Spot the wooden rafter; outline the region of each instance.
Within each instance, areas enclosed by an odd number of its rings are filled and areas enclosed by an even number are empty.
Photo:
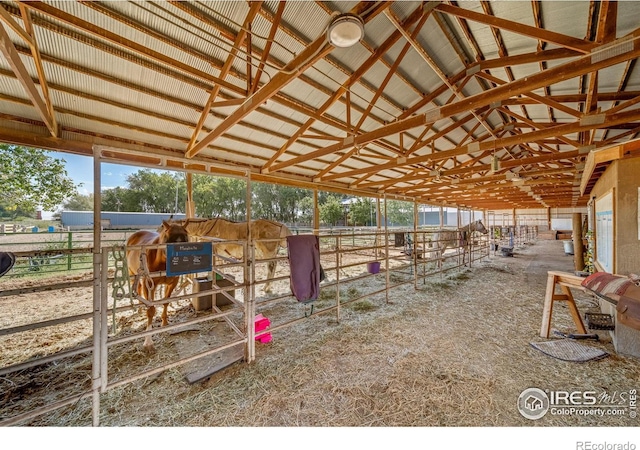
[[[408,158],[404,161],[378,165],[372,168],[368,167],[341,174],[342,177],[351,177],[365,173],[382,170],[403,165],[407,165],[423,163],[430,161],[446,159],[459,155],[470,153],[475,153],[491,149],[494,147],[504,147],[512,145],[516,145],[525,142],[535,142],[540,138],[557,136],[568,134],[599,128],[599,124],[585,119],[582,124],[578,122],[560,125],[543,129],[520,135],[507,137],[496,140],[496,141],[476,143],[478,145],[458,147],[454,149],[416,157]],[[627,113],[610,114],[603,117],[604,122],[615,123],[623,123],[640,119],[640,111],[625,112]],[[324,179],[330,179],[333,178],[329,176]]]
[[[434,60],[416,40],[415,37],[409,34],[400,23],[396,16],[388,9],[384,12],[389,21],[393,24],[395,28],[401,32],[404,37],[411,45],[414,49],[436,74],[441,80],[453,93],[459,100],[465,98],[460,89],[456,85],[451,83],[446,75]],[[491,127],[485,122],[473,111],[471,113],[485,128],[490,133],[492,133]]]
[[[497,87],[489,91],[474,95],[424,114],[397,121],[374,131],[357,136],[353,139],[349,138],[340,143],[334,144],[314,152],[296,157],[282,163],[272,166],[272,172],[286,167],[333,153],[354,145],[363,145],[374,140],[420,126],[430,125],[441,118],[450,117],[461,112],[492,104],[511,97],[529,92],[537,88],[558,82],[558,81],[579,76],[594,70],[606,67],[638,57],[640,53],[640,44],[634,39],[629,50],[619,55],[611,55],[591,64],[586,64],[581,58],[555,67],[523,79],[519,79]],[[625,43],[629,42],[627,37],[618,40]],[[640,30],[636,30],[635,35],[640,35]]]
[[[586,54],[593,50],[597,45],[589,41],[575,38],[561,34],[516,22],[484,14],[443,3],[437,5],[437,10],[441,12],[471,20],[493,27],[519,34],[539,40],[556,44],[560,46],[575,50]]]
[[[311,44],[334,14],[345,11],[346,3],[310,2],[241,3],[197,2],[24,2],[7,0],[0,6],[0,22],[12,41],[15,54],[6,61],[22,61],[30,76],[8,66],[0,70],[3,82],[0,136],[10,142],[91,154],[91,146],[76,141],[101,142],[139,153],[124,163],[153,164],[155,151],[181,157],[165,166],[181,170],[201,166],[206,161],[238,165],[234,175],[251,172],[253,181],[283,180],[291,185],[347,193],[356,192],[470,207],[544,207],[584,205],[586,199],[576,190],[588,152],[640,137],[640,91],[633,91],[639,54],[640,30],[620,14],[640,16],[628,3],[587,1],[569,5],[535,0],[510,8],[491,0],[471,4],[449,0],[442,2],[353,2],[350,9],[365,20],[365,36],[355,48],[330,50],[293,69],[288,87],[276,87],[272,78],[287,75],[287,65]],[[523,177],[542,172],[532,184],[520,184],[504,179],[517,171]],[[24,95],[22,85],[29,78],[44,107]],[[201,137],[212,137],[190,159],[185,156]],[[313,20],[304,23],[301,11]],[[86,90],[77,80],[88,81]]]
[[[269,57],[273,41],[274,41],[276,33],[280,25],[287,1],[282,0],[278,4],[278,8],[274,17],[272,23],[266,44],[265,45],[260,62],[257,68],[255,77],[250,89],[250,94],[254,93],[258,89],[260,81],[264,68]]]
[[[247,37],[249,27],[262,6],[263,1],[254,1],[250,3],[250,9],[245,19],[245,22],[236,35],[234,43],[221,70],[219,77],[222,79],[226,78],[229,73],[233,63],[236,58],[238,50]],[[186,153],[188,154],[196,144],[197,138],[202,129],[205,121],[210,114],[211,106],[218,95],[222,85],[216,84],[211,91],[209,97],[205,103],[199,119],[191,137]]]
[[[196,155],[205,149],[207,145],[219,137],[226,131],[256,109],[263,103],[275,95],[283,88],[315,63],[329,54],[334,49],[326,40],[325,35],[320,35],[286,65],[255,93],[249,96],[244,103],[233,112],[214,129],[203,138],[194,146],[186,152],[186,156],[190,158]]]
[[[377,63],[388,50],[400,39],[401,35],[398,31],[390,35],[380,47],[351,75],[347,81],[330,96],[318,110],[319,114],[323,114],[341,98],[348,90],[353,85],[358,82],[373,65]],[[275,154],[270,159],[261,169],[263,173],[268,173],[271,167],[313,124],[316,121],[311,117],[303,126],[299,128]],[[405,20],[405,26],[408,26],[416,22],[423,15],[415,13]],[[363,119],[370,116],[370,107],[362,113]],[[359,129],[360,123],[355,128],[354,133]],[[380,88],[376,91],[376,95],[381,92]],[[371,103],[371,106],[375,103],[374,99]],[[342,162],[349,158],[344,158]]]
[[[3,25],[0,25],[0,50],[20,82],[34,107],[48,129],[52,136],[57,137],[59,132],[51,104],[47,97],[43,98],[28,72],[6,30]],[[38,54],[35,42],[32,37],[28,42],[33,50]],[[41,64],[39,64],[38,74],[42,82],[44,82],[44,74],[41,70]],[[3,14],[1,19],[6,20],[6,18]],[[6,12],[2,6],[1,10]],[[44,83],[43,89],[46,89]],[[42,92],[49,93],[46,90]]]

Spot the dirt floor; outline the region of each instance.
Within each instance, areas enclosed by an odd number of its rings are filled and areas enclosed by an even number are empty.
[[[564,254],[562,241],[540,241],[515,250],[513,257],[495,256],[464,269],[432,277],[415,288],[412,282],[395,288],[386,303],[384,292],[341,306],[340,321],[335,312],[320,315],[292,299],[261,307],[258,312],[270,318],[274,326],[293,317],[303,318],[299,324],[274,332],[272,343],[258,344],[256,361],[250,364],[237,362],[192,385],[186,380],[183,366],[108,391],[101,395],[100,425],[104,426],[203,427],[253,426],[286,427],[312,426],[353,427],[549,426],[592,427],[638,426],[638,419],[630,417],[629,393],[638,388],[639,359],[617,354],[602,330],[600,341],[579,342],[608,352],[607,358],[581,363],[561,361],[535,350],[530,344],[547,340],[539,336],[543,301],[548,270],[574,271],[572,257]],[[52,366],[0,377],[0,419],[10,417],[29,405],[45,404],[54,398],[30,399],[30,395],[55,384],[81,392],[90,388],[91,362],[76,356],[55,364],[58,372]],[[134,368],[143,370],[169,358],[178,359],[183,339],[207,340],[212,327],[225,327],[219,320],[209,327],[200,327],[192,332],[154,336],[157,353],[148,357],[141,349],[141,340],[110,349],[109,373],[111,382]],[[592,392],[604,403],[603,416],[558,410],[535,421],[522,416],[517,409],[519,395],[528,387],[550,392]],[[46,426],[91,426],[91,401],[84,400],[34,419],[25,425]],[[384,288],[385,271],[341,286],[342,301]],[[552,327],[565,332],[576,332],[566,307],[559,305],[554,312]],[[124,333],[144,327],[144,313],[134,309],[118,320]],[[170,310],[170,323],[198,315],[189,304],[181,304]],[[595,298],[578,292],[575,296],[581,313],[598,310]],[[317,311],[335,302],[335,289],[325,289],[316,303]],[[0,313],[0,328],[16,325],[15,312],[3,307]],[[49,335],[42,342],[35,332],[32,340],[40,342],[32,353],[47,353],[44,347],[58,345]],[[75,336],[76,345],[90,342],[90,335],[67,330],[64,338]],[[0,337],[3,352],[17,352],[11,337]],[[22,358],[4,354],[0,367]],[[41,302],[49,304],[51,299],[40,294]],[[90,290],[82,304],[90,304]],[[55,301],[66,304],[58,295]]]

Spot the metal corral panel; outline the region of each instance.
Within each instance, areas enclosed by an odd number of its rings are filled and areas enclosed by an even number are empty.
[[[101,212],[101,219],[104,228],[156,228],[160,226],[163,220],[170,220],[168,219],[180,220],[187,217],[183,214],[155,213],[123,212]],[[63,227],[73,229],[89,228],[93,226],[94,220],[94,215],[93,211],[62,211],[61,216],[61,222]]]

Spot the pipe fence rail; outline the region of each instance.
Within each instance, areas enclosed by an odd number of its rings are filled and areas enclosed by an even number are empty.
[[[382,305],[402,300],[391,300],[393,289],[411,283],[417,289],[431,277],[442,277],[445,272],[469,267],[490,256],[491,235],[473,235],[464,240],[461,235],[453,248],[440,249],[435,229],[398,229],[335,230],[319,234],[321,264],[326,276],[317,299],[309,304],[297,302],[291,291],[287,250],[283,249],[273,258],[257,258],[254,244],[243,241],[223,241],[242,246],[242,259],[230,258],[213,250],[211,270],[182,275],[178,289],[170,299],[154,301],[155,307],[169,302],[175,312],[169,325],[146,330],[145,310],[131,286],[136,276],[123,275],[122,258],[126,234],[103,233],[105,239],[97,251],[92,247],[91,232],[84,238],[66,233],[55,234],[28,246],[13,244],[18,267],[0,280],[0,305],[27,309],[31,304],[22,303],[22,297],[42,292],[53,300],[59,291],[81,290],[92,285],[94,296],[53,302],[42,313],[17,322],[0,316],[0,345],[18,342],[19,338],[31,339],[35,346],[19,355],[0,356],[0,384],[7,400],[0,407],[0,426],[27,424],[47,413],[68,414],[67,408],[83,408],[93,426],[100,426],[101,396],[106,392],[225,351],[241,346],[245,364],[256,360],[256,341],[268,333],[277,334],[282,330],[326,314],[335,315],[337,322],[343,321],[343,309],[364,301]],[[177,352],[172,344],[194,330],[211,341],[204,348],[194,347],[188,354]],[[45,278],[31,269],[28,261],[36,257],[65,261]],[[171,355],[170,361],[140,353],[141,343],[149,335],[156,340],[157,353]],[[72,270],[86,273],[71,280],[57,281],[55,275],[68,270],[70,257]],[[255,321],[259,314],[270,319],[270,327],[256,331]],[[34,384],[31,401],[24,399],[21,385]],[[73,341],[50,345],[60,334],[73,335]],[[269,280],[265,266],[276,262],[274,279]],[[0,251],[11,251],[11,245],[0,240]],[[264,285],[273,281],[274,291],[266,294]],[[46,388],[34,378],[47,377]],[[167,272],[155,272],[144,275],[163,276]],[[125,368],[118,365],[119,360],[128,360]],[[527,230],[526,239],[536,239]],[[58,266],[57,261],[42,266]]]

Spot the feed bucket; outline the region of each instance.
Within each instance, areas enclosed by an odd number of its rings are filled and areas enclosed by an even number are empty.
[[[367,269],[369,273],[374,274],[379,273],[380,269],[380,262],[376,261],[375,262],[371,262],[367,263]]]
[[[564,240],[563,243],[564,247],[564,251],[566,255],[574,255],[574,250],[573,241],[571,240]]]

